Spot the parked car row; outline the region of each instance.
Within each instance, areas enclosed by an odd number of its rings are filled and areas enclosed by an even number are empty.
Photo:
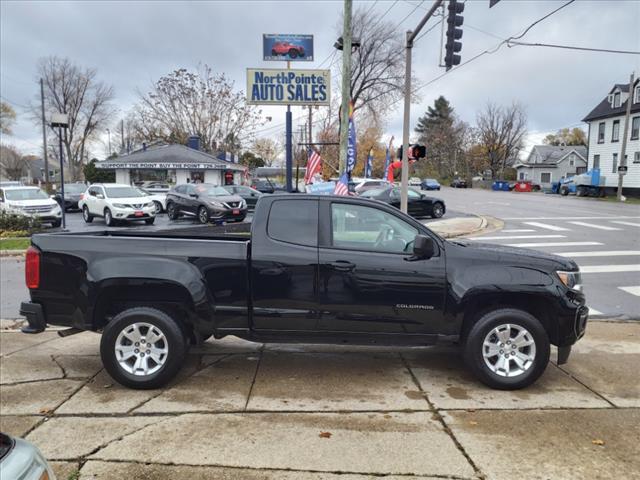
[[[7,213],[18,215],[28,215],[38,218],[42,223],[49,224],[53,227],[60,227],[62,219],[62,211],[58,203],[39,188],[34,186],[4,186],[0,188],[0,210]]]

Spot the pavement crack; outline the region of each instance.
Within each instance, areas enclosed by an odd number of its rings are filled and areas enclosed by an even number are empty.
[[[486,475],[481,470],[471,457],[457,438],[449,426],[440,412],[433,403],[412,370],[408,362],[401,353],[399,355],[405,367],[409,373],[415,385],[423,395],[426,401],[429,405],[434,414],[435,418],[441,425],[446,434],[450,437],[456,447],[465,458],[476,473],[480,479],[485,479]]]
[[[600,398],[606,402],[614,408],[620,408],[603,395],[592,388],[588,385],[566,370],[560,366],[556,364],[554,364],[559,370],[581,385],[592,393]]]
[[[51,358],[54,363],[59,367],[62,372],[63,376],[62,377],[63,379],[67,379],[68,378],[67,373],[65,369],[62,365],[57,359],[55,355],[51,355]]]
[[[257,377],[260,366],[264,353],[265,346],[263,343],[259,351],[258,361],[256,367],[254,374],[244,407],[244,411],[247,411],[248,407],[251,397],[252,393]]]

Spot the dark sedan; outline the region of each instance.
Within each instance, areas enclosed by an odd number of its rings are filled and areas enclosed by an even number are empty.
[[[414,217],[420,217],[429,216],[433,218],[439,218],[443,216],[446,210],[444,201],[433,197],[430,197],[412,189],[408,189],[408,214]],[[386,187],[388,188],[370,190],[363,193],[359,196],[378,200],[390,204],[396,208],[400,208],[401,194],[399,187]]]
[[[64,187],[65,200],[64,202],[65,206],[65,210],[78,209],[78,203],[80,199],[82,194],[87,190],[87,186],[82,183],[74,183],[70,184],[65,184]],[[52,197],[62,208],[62,198],[61,191],[59,189]]]
[[[457,178],[453,180],[450,185],[453,188],[467,188],[467,183],[465,179],[459,178]]]
[[[274,193],[277,191],[286,191],[285,187],[282,185],[272,181],[268,179],[258,179],[253,182],[251,187],[256,190],[260,191],[262,193]]]
[[[247,215],[247,204],[240,196],[231,194],[222,187],[211,184],[184,184],[177,186],[167,193],[167,214],[170,220],[175,220],[184,215],[195,218],[201,223],[205,224],[211,221],[216,223],[229,222],[242,222]]]
[[[433,179],[426,178],[421,181],[421,190],[440,190],[441,186],[437,180]]]
[[[265,194],[257,190],[248,186],[238,185],[225,185],[223,188],[233,195],[237,195],[243,198],[247,205],[248,210],[253,211],[260,197]]]

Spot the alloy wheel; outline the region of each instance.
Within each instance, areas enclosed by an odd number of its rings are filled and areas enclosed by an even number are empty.
[[[119,365],[125,372],[137,376],[145,376],[153,374],[162,368],[166,361],[169,352],[168,343],[164,333],[157,327],[149,323],[143,322],[138,322],[129,325],[122,330],[118,336],[115,343],[115,351],[116,359]]]
[[[502,324],[492,329],[485,337],[482,348],[482,352],[485,363],[492,372],[503,377],[514,377],[524,374],[533,364],[536,357],[536,345],[532,334],[522,326],[514,324]]]

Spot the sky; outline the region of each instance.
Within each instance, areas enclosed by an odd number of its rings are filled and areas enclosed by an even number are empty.
[[[114,87],[120,119],[156,79],[178,68],[196,69],[202,62],[232,78],[240,91],[245,89],[247,67],[279,68],[284,62],[262,62],[262,33],[314,34],[315,61],[299,63],[300,68],[327,68],[333,60],[334,69],[341,65],[341,53],[334,54],[333,44],[340,33],[337,28],[343,7],[343,1],[208,1],[188,2],[166,1],[0,1],[0,6],[0,97],[13,106],[19,117],[12,136],[3,135],[1,141],[15,145],[25,153],[41,154],[41,127],[32,122],[24,107],[37,100],[40,91],[35,67],[39,58],[51,55],[65,57],[82,66],[96,68],[100,79]],[[417,42],[413,50],[414,76],[425,85],[419,92],[420,100],[411,105],[411,128],[438,96],[445,95],[461,119],[473,124],[477,113],[489,102],[506,105],[516,100],[527,109],[529,134],[525,151],[549,133],[564,127],[586,127],[580,120],[603,99],[615,83],[627,83],[632,70],[640,75],[640,56],[521,46],[511,48],[504,45],[493,53],[484,55],[434,81],[445,70],[437,66],[440,47],[440,27],[436,27]],[[640,50],[640,0],[616,1],[577,0],[532,28],[520,41],[623,50]],[[502,0],[491,9],[488,0],[467,0],[464,13],[462,62],[497,46],[503,39],[522,33],[526,27],[566,2],[535,0]],[[373,9],[400,32],[413,29],[433,0],[354,1],[354,8]],[[286,107],[264,107],[265,126],[259,128],[259,135],[282,139]],[[385,116],[385,137],[402,138],[402,101]],[[307,119],[301,107],[292,107],[295,132]],[[100,158],[106,154],[106,127],[93,153]],[[425,30],[438,20],[431,19]],[[339,91],[334,81],[332,92]]]

